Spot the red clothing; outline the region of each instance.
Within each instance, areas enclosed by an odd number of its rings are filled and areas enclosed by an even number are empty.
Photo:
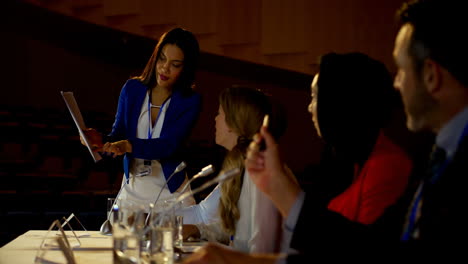
[[[381,132],[371,153],[361,170],[356,169],[355,178],[352,184],[342,193],[330,201],[328,208],[333,211],[337,212],[349,219],[364,224],[370,224],[383,214],[384,210],[389,206],[395,203],[397,199],[401,196],[407,184],[412,168],[412,161],[403,150],[389,139]]]

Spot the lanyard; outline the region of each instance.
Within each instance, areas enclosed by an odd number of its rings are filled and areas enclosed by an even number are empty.
[[[148,139],[150,139],[152,138],[153,130],[152,131],[153,126],[151,120],[151,108],[154,107],[158,107],[151,104],[152,90],[152,88],[149,92],[148,103],[148,117],[149,121],[148,130]],[[170,97],[166,98],[162,105],[160,107],[157,117],[155,121],[155,126],[157,123],[161,113],[163,110],[166,103],[170,98],[172,96],[168,96]]]
[[[406,241],[410,239],[415,229],[416,222],[421,209],[422,203],[422,193],[424,186],[422,185],[428,184],[423,181],[418,187],[410,209],[410,212],[408,218],[402,238],[403,241]],[[446,159],[444,163],[440,166],[431,178],[430,181],[431,184],[434,184],[445,170],[451,161],[450,159]],[[464,128],[463,132],[460,138],[459,138],[457,146],[459,146],[462,141],[468,134],[468,122]]]

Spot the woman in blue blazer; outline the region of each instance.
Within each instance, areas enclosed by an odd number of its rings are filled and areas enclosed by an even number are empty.
[[[123,184],[127,184],[120,194],[120,199],[147,206],[155,200],[157,195],[165,185],[167,180],[182,161],[181,151],[184,141],[188,138],[200,112],[201,104],[201,96],[192,89],[199,56],[199,46],[197,40],[191,32],[180,28],[175,28],[163,34],[155,48],[153,53],[141,75],[128,80],[124,85],[120,94],[116,116],[111,133],[103,140],[96,131],[91,129],[86,132],[96,149],[100,151],[110,153],[114,156],[124,155],[124,180]],[[186,178],[185,171],[175,174],[167,184],[168,188],[162,191],[161,201],[174,197]],[[190,199],[186,203],[190,204],[195,201]]]

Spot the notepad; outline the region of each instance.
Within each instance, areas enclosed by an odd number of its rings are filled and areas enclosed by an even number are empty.
[[[81,114],[80,110],[73,94],[73,92],[67,92],[61,91],[61,94],[73,119],[81,137],[82,137],[84,142],[90,153],[94,161],[95,162],[96,162],[102,159],[101,155],[97,152],[93,152],[89,141],[83,131],[87,129],[85,125],[84,120]]]

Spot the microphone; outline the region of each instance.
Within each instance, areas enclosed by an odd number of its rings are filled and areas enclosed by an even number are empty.
[[[162,192],[167,185],[168,183],[175,174],[181,171],[186,168],[187,165],[183,160],[176,168],[173,172],[167,179],[165,184],[161,189],[154,203],[156,205],[159,198],[162,193]]]
[[[167,179],[164,185],[161,189],[157,196],[156,201],[155,199],[154,205],[156,205],[163,191],[166,187],[168,183],[172,178],[174,175],[186,168],[187,165],[183,160],[175,169],[172,173]],[[151,212],[151,210],[148,214],[147,218],[146,218],[145,222],[146,224],[150,216]]]
[[[221,183],[230,178],[231,178],[240,173],[240,169],[238,168],[234,168],[227,171],[220,173],[218,176],[211,180],[205,183],[201,186],[197,188],[190,193],[183,193],[167,208],[163,211],[164,214],[175,207],[178,203],[189,197],[190,195],[195,194],[204,190],[212,185]],[[149,224],[145,229],[144,234],[145,234],[152,228]]]
[[[214,169],[212,165],[211,164],[205,167],[198,173],[191,178],[185,185],[180,192],[182,194],[184,193],[187,188],[190,184],[192,182],[196,179],[198,178],[207,176],[213,173],[214,171]]]
[[[198,193],[215,184],[221,183],[230,178],[240,173],[240,172],[239,168],[234,168],[227,171],[220,173],[218,176],[211,180],[205,183],[191,192],[192,193],[182,193],[167,210],[172,209],[176,204],[182,201],[191,195]]]
[[[104,222],[101,226],[100,229],[101,234],[106,235],[111,235],[112,233],[112,226],[110,222],[110,217],[114,207],[116,204],[117,200],[119,197],[121,192],[127,184],[127,183],[125,180],[117,195],[115,199],[111,209],[108,213],[107,219]]]

